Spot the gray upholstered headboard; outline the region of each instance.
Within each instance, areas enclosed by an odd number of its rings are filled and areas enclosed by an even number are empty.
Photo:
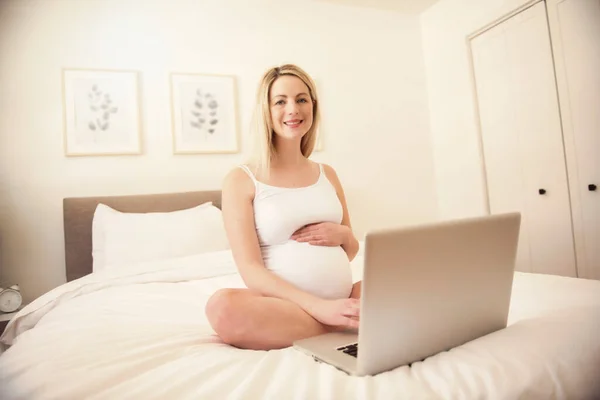
[[[98,204],[102,203],[118,211],[136,213],[159,212],[168,212],[190,208],[212,200],[216,207],[221,207],[221,191],[199,191],[197,192],[167,193],[163,194],[137,195],[94,197],[63,198],[63,210],[65,245],[66,279],[70,281],[84,276],[92,272],[93,261],[92,256],[92,223],[95,210]]]

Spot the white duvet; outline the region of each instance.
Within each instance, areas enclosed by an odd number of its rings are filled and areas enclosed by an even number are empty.
[[[26,307],[12,320],[0,341],[7,349],[0,357],[0,399],[395,399],[589,399],[600,398],[600,282],[544,275],[515,273],[508,328],[412,365],[400,367],[373,377],[352,377],[328,365],[319,363],[291,348],[266,352],[237,349],[221,343],[204,316],[204,307],[209,296],[220,287],[244,287],[229,252],[216,252],[197,256],[144,264],[90,275],[52,290]],[[353,262],[354,281],[360,279],[363,258],[359,257]]]

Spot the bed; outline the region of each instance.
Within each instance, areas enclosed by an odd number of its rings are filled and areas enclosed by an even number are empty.
[[[212,330],[204,314],[205,301],[218,289],[225,287],[244,287],[229,250],[218,246],[191,254],[124,262],[117,268],[94,269],[92,254],[95,244],[92,237],[94,214],[100,203],[120,212],[135,214],[153,213],[167,215],[205,204],[220,205],[220,192],[213,191],[152,195],[64,199],[65,251],[67,282],[36,299],[15,316],[0,339],[0,399],[361,399],[600,399],[600,281],[515,272],[508,327],[422,361],[370,377],[352,377],[328,365],[315,362],[309,357],[291,348],[271,351],[242,350],[224,344]],[[353,279],[361,280],[363,256],[360,252],[352,263]]]

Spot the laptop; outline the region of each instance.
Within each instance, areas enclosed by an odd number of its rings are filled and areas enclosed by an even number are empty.
[[[359,329],[329,333],[293,342],[294,348],[307,354],[317,361],[327,363],[349,374],[358,376],[373,375],[404,365],[409,365],[506,327],[511,294],[521,217],[519,212],[448,221],[412,227],[372,231],[366,235]]]

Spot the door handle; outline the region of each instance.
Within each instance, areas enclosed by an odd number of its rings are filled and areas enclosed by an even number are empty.
[[[597,186],[594,184],[589,184],[588,186],[588,190],[591,191],[595,191],[597,190]]]

